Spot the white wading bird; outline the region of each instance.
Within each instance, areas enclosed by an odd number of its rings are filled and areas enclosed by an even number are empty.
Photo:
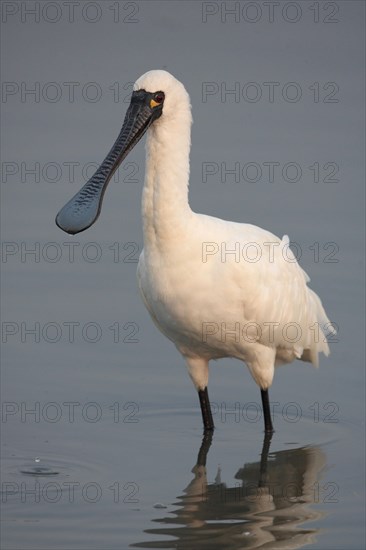
[[[192,212],[188,200],[190,139],[192,122],[190,98],[183,85],[165,70],[153,70],[143,75],[136,81],[122,129],[110,152],[94,175],[57,215],[56,224],[67,233],[75,234],[90,227],[99,216],[104,192],[115,170],[147,130],[146,172],[142,200],[144,247],[139,260],[137,275],[142,298],[155,324],[176,346],[185,359],[189,374],[198,392],[205,431],[214,428],[207,389],[210,359],[234,357],[245,362],[261,391],[266,434],[273,431],[268,394],[276,366],[299,359],[318,365],[318,353],[330,354],[325,335],[332,328],[318,296],[307,286],[308,278],[288,248],[289,241],[287,235],[281,240],[269,232],[252,225],[231,222]]]

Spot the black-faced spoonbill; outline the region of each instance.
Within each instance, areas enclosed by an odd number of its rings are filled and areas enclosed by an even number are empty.
[[[276,366],[299,359],[318,365],[318,353],[330,354],[325,336],[332,328],[318,296],[307,286],[308,278],[289,249],[289,239],[285,235],[282,240],[267,231],[252,225],[231,222],[192,212],[188,200],[190,139],[192,122],[190,99],[183,85],[165,70],[153,70],[143,75],[136,81],[122,129],[111,150],[94,175],[72,199],[61,209],[56,218],[57,225],[67,233],[74,234],[85,230],[95,222],[99,215],[105,190],[115,170],[147,130],[146,172],[142,200],[144,247],[139,260],[137,275],[142,298],[155,324],[176,346],[185,359],[189,374],[198,392],[205,431],[214,428],[207,388],[210,360],[228,357],[238,358],[245,362],[261,391],[265,428],[266,433],[273,432],[268,393]]]

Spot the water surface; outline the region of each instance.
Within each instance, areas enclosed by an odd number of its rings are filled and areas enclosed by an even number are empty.
[[[15,84],[2,103],[3,154],[4,166],[2,185],[3,224],[2,289],[3,316],[2,387],[2,547],[7,550],[71,550],[146,548],[305,548],[320,550],[364,549],[364,377],[363,242],[364,229],[363,2],[336,2],[338,23],[324,23],[330,7],[319,2],[319,23],[305,1],[298,23],[287,22],[282,18],[283,1],[272,24],[263,16],[255,24],[214,15],[203,22],[203,2],[147,2],[119,3],[124,17],[137,5],[136,22],[113,21],[115,1],[99,3],[102,18],[92,23],[75,8],[75,21],[69,22],[64,10],[56,23],[15,14],[3,23],[3,80]],[[142,247],[140,201],[144,170],[144,151],[141,143],[129,156],[130,164],[119,169],[119,181],[111,182],[99,222],[87,232],[73,238],[61,233],[53,221],[58,210],[85,181],[88,163],[101,161],[118,133],[127,105],[128,84],[150,68],[167,68],[185,83],[192,99],[193,117],[190,200],[194,210],[221,217],[256,224],[281,236],[286,234],[301,247],[301,262],[340,333],[328,359],[321,358],[319,370],[301,362],[279,369],[270,392],[276,431],[269,446],[263,442],[259,392],[245,367],[237,361],[225,360],[212,364],[209,389],[217,428],[212,441],[203,441],[198,400],[176,349],[153,326],[138,295],[135,277],[137,259]],[[281,91],[288,82],[296,82],[303,94],[298,101],[285,101]],[[264,94],[257,102],[243,99],[243,89],[253,81]],[[94,102],[80,92],[87,83],[97,83],[103,92]],[[301,177],[295,183],[282,175],[287,162],[301,167]],[[50,101],[52,89],[44,86],[54,81],[63,90],[58,101]],[[334,103],[325,101],[329,81],[338,85]],[[22,87],[40,86],[39,102],[30,94],[21,96]],[[260,178],[244,178],[249,163],[263,171]],[[268,100],[266,82],[279,82],[273,101]],[[69,82],[76,82],[74,102],[66,93]],[[206,83],[214,83],[215,94],[203,97]],[[275,178],[268,177],[268,163],[275,163]],[[238,82],[240,97],[221,92],[234,89]],[[116,82],[122,94],[115,101]],[[207,162],[216,174],[207,176]]]

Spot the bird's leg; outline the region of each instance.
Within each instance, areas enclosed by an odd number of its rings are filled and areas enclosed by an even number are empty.
[[[268,485],[267,480],[267,472],[268,456],[273,432],[267,432],[266,430],[265,434],[262,449],[260,464],[260,472],[258,484],[258,487],[264,487]]]
[[[198,454],[196,466],[206,466],[207,455],[211,445],[213,436],[213,432],[214,431],[210,430],[211,431],[205,430],[202,441],[200,449]]]
[[[206,386],[203,390],[199,390],[198,392],[200,403],[204,428],[205,432],[214,430],[214,425],[212,415],[209,398],[207,388]]]
[[[269,434],[274,432],[271,416],[270,410],[269,399],[268,390],[262,390],[261,388],[261,394],[263,410],[265,429],[265,433]]]

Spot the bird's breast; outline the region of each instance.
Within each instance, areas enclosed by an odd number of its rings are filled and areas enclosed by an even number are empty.
[[[144,302],[153,320],[159,329],[182,350],[190,349],[193,353],[215,357],[220,357],[230,353],[225,348],[222,341],[215,342],[215,338],[211,338],[209,343],[205,337],[207,327],[219,326],[223,323],[230,323],[230,319],[241,318],[243,314],[240,308],[240,298],[237,294],[238,289],[234,286],[226,285],[217,279],[217,273],[212,263],[202,263],[201,255],[197,258],[194,252],[186,253],[182,249],[178,255],[162,255],[155,252],[152,256],[145,250],[141,256],[138,268],[138,275],[140,291]]]

